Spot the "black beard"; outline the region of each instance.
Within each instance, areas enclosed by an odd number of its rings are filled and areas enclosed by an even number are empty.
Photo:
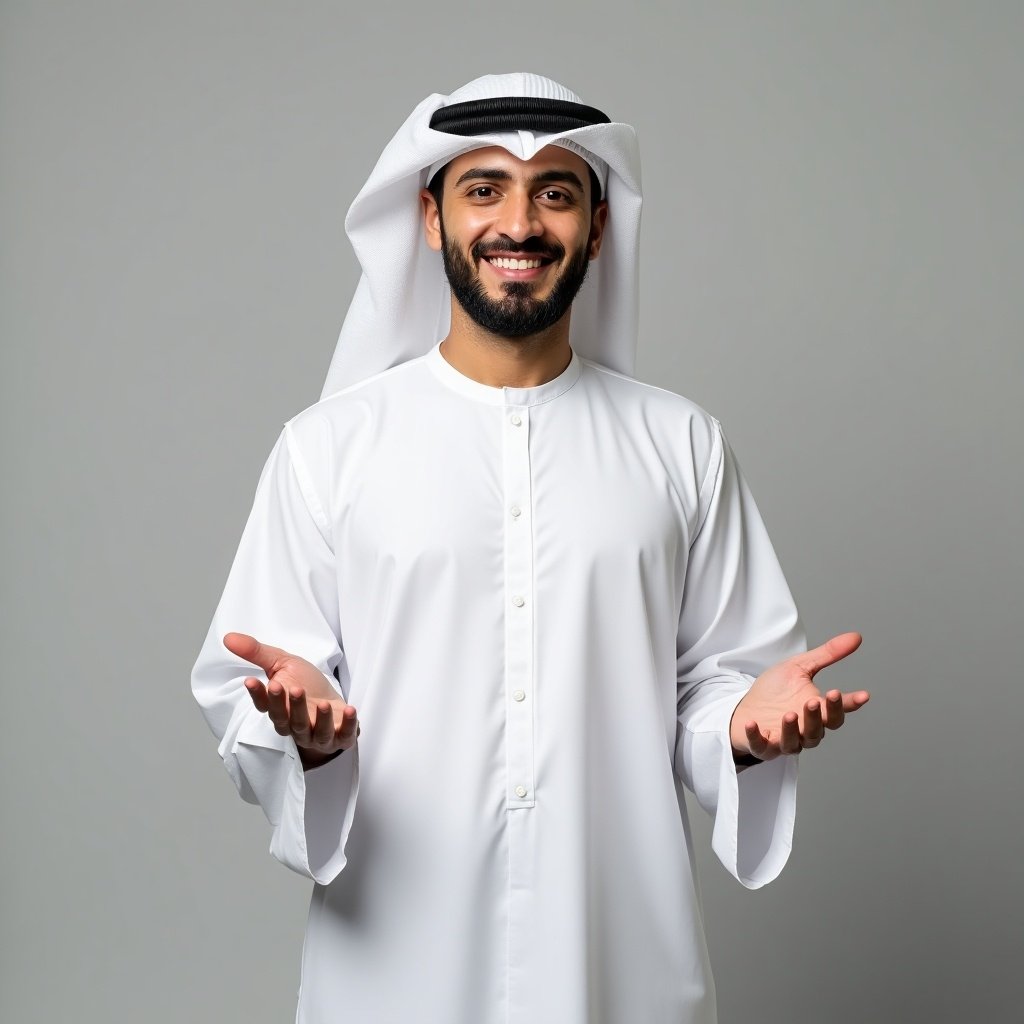
[[[489,298],[475,269],[446,235],[442,221],[440,225],[444,269],[453,294],[466,314],[485,330],[502,337],[520,338],[538,334],[559,321],[570,307],[585,279],[589,268],[588,247],[586,243],[572,255],[547,298],[539,301],[532,296],[533,285],[529,282],[515,281],[504,282],[505,297],[497,301]],[[478,263],[484,255],[502,252],[526,252],[557,259],[565,255],[565,249],[556,244],[544,249],[538,238],[531,238],[520,244],[508,242],[474,246],[471,254]]]

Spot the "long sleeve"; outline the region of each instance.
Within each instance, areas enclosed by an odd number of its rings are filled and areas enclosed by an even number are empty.
[[[796,805],[797,755],[785,756],[736,773],[728,729],[733,711],[755,679],[765,668],[807,649],[805,633],[788,586],[759,513],[718,421],[713,419],[714,433],[708,469],[700,493],[697,531],[690,548],[677,639],[677,724],[675,770],[713,819],[712,846],[721,863],[745,886],[756,889],[778,876],[790,853]]]
[[[218,751],[235,786],[245,801],[260,804],[273,828],[270,852],[288,867],[325,885],[345,867],[345,844],[352,821],[358,787],[358,744],[321,766],[304,773],[294,741],[277,733],[267,715],[256,710],[243,684],[246,676],[266,677],[259,669],[229,652],[221,640],[227,632],[241,632],[305,658],[319,668],[334,688],[346,696],[333,672],[345,666],[339,626],[336,561],[331,548],[329,523],[286,423],[262,471],[251,510],[221,598],[192,673],[192,690],[210,727],[219,741]]]

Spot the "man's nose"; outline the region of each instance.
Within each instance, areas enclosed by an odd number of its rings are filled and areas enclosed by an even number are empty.
[[[530,237],[543,235],[544,229],[539,216],[539,210],[529,193],[510,193],[501,205],[498,222],[495,226],[499,232],[518,242],[524,241]]]

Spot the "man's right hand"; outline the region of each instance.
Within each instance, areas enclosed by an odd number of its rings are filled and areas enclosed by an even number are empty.
[[[292,737],[296,743],[304,769],[316,767],[354,745],[359,728],[355,706],[346,703],[315,665],[284,650],[261,643],[249,635],[233,632],[224,635],[223,645],[235,655],[261,668],[267,675],[267,685],[255,677],[246,678],[244,683],[257,710],[267,714],[279,734]]]

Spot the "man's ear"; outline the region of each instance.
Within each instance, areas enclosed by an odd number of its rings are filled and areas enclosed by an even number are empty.
[[[593,210],[592,221],[588,243],[588,256],[590,260],[597,258],[601,246],[608,213],[608,200],[600,200]]]
[[[441,251],[442,243],[440,227],[440,214],[435,200],[431,192],[423,188],[420,193],[420,198],[423,216],[424,236],[427,244],[433,251]]]

